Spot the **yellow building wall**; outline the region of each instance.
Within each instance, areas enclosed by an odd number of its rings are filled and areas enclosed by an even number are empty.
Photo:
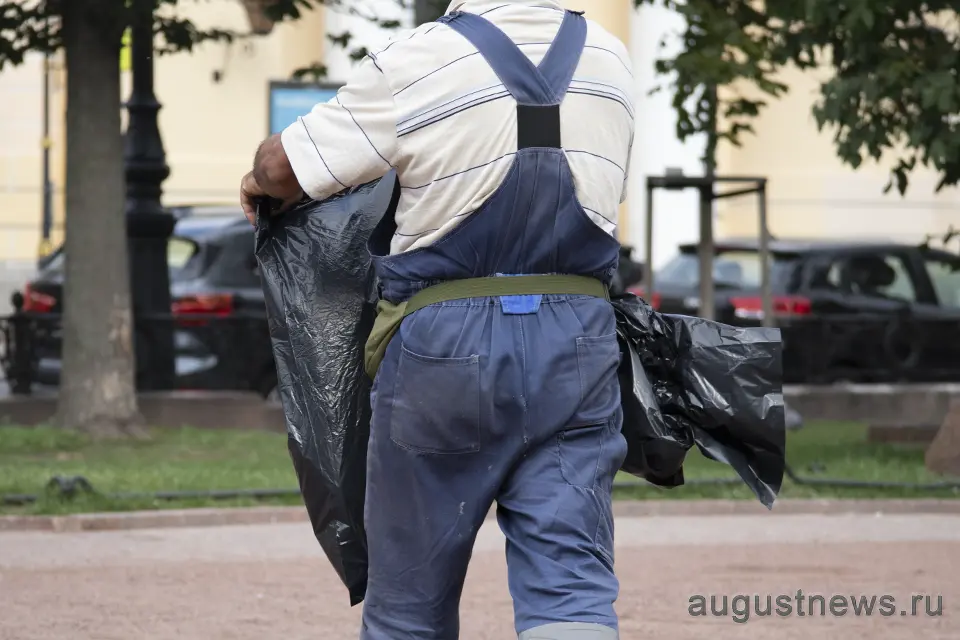
[[[0,262],[31,262],[37,260],[41,231],[42,211],[43,79],[43,55],[29,55],[21,66],[5,68],[0,75]],[[62,65],[54,58],[50,77],[50,176],[55,188],[53,203],[54,217],[53,240],[57,243],[62,237],[64,166],[64,129],[65,89]]]
[[[622,40],[625,44],[629,45],[630,21],[633,11],[633,5],[632,0],[564,0],[564,8],[575,11],[584,11],[586,17],[596,22]]]
[[[160,113],[160,126],[171,174],[164,184],[164,203],[168,205],[205,203],[237,204],[240,179],[251,167],[255,149],[268,133],[268,81],[288,79],[294,70],[324,59],[324,13],[322,9],[306,13],[298,22],[276,26],[271,35],[228,44],[207,44],[192,53],[159,57],[156,66],[156,94],[163,107]],[[248,28],[246,12],[237,0],[211,0],[210,2],[181,4],[180,12],[202,26],[214,26],[242,31]]]
[[[928,170],[917,171],[912,177],[909,192],[902,198],[895,190],[885,195],[883,190],[894,162],[886,157],[882,163],[865,163],[856,171],[840,163],[835,150],[832,131],[818,132],[811,110],[817,98],[819,82],[828,77],[823,71],[803,72],[791,67],[781,74],[781,80],[791,88],[781,100],[772,101],[754,122],[755,135],[745,135],[739,148],[723,143],[718,154],[718,173],[730,175],[766,176],[768,180],[768,205],[771,233],[783,237],[863,238],[890,239],[912,242],[920,240],[926,233],[943,233],[952,224],[960,228],[960,190],[953,188],[934,194],[937,177]],[[718,203],[718,236],[755,236],[757,232],[757,198],[748,196]]]

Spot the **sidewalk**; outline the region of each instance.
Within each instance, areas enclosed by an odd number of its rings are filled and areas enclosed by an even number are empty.
[[[799,515],[621,516],[617,522],[617,562],[622,588],[619,604],[623,639],[666,638],[673,640],[945,640],[959,637],[955,605],[960,601],[960,514]],[[0,532],[0,639],[153,640],[356,639],[360,608],[348,608],[346,593],[320,551],[306,522],[90,532]],[[911,593],[942,594],[944,617],[773,616],[738,624],[728,617],[691,618],[687,612],[691,595],[794,594],[800,588],[807,594],[895,595],[905,607]],[[481,529],[463,600],[463,640],[507,640],[514,638],[501,533],[490,521]]]

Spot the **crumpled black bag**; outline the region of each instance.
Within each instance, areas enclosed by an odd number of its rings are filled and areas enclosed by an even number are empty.
[[[278,389],[286,420],[289,450],[315,536],[349,592],[352,606],[364,599],[367,575],[367,552],[363,518],[367,449],[371,414],[370,397],[371,383],[363,368],[363,347],[375,319],[377,295],[366,241],[382,216],[394,208],[399,193],[393,172],[381,180],[348,191],[321,202],[308,201],[279,216],[258,215],[255,251],[266,301],[269,328],[278,376]]]
[[[367,443],[370,423],[370,382],[363,369],[363,347],[375,318],[376,284],[366,243],[381,217],[393,214],[399,192],[394,171],[381,180],[346,191],[322,202],[306,202],[278,217],[260,216],[257,223],[256,249],[279,380],[278,388],[287,423],[289,449],[316,538],[349,592],[353,606],[364,599],[367,574],[367,551],[363,521]],[[669,488],[683,485],[682,464],[687,452],[696,445],[705,455],[731,465],[768,508],[779,492],[784,466],[784,428],[779,335],[776,330],[734,328],[694,318],[658,314],[639,298],[628,294],[613,298],[623,358],[619,372],[624,413],[623,432],[630,448],[623,469],[656,485]]]
[[[785,464],[785,410],[782,392],[782,346],[779,329],[734,327],[700,318],[657,313],[640,297],[627,293],[613,299],[622,358],[619,374],[624,420],[623,433],[628,443],[628,454],[622,470],[669,489],[684,484],[682,465],[687,452],[695,445],[705,456],[730,465],[764,505],[771,509],[781,487]]]

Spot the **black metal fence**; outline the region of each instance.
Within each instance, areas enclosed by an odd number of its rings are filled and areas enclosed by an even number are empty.
[[[780,324],[784,347],[784,382],[798,384],[830,384],[840,382],[871,383],[931,383],[960,381],[960,321],[941,318],[920,319],[912,316],[898,316],[887,314],[861,314],[855,315],[819,316],[785,321]]]
[[[784,382],[794,384],[830,384],[840,382],[873,383],[931,383],[960,381],[960,322],[944,319],[881,315],[822,316],[781,321],[784,350]],[[172,388],[269,391],[275,378],[266,317],[262,312],[233,313],[229,315],[174,315],[138,316],[135,321],[135,346],[139,388],[153,390]],[[0,362],[12,394],[29,394],[38,385],[56,385],[61,345],[61,317],[57,314],[19,311],[0,320]],[[163,368],[159,360],[172,348],[177,372],[173,377],[158,384],[157,368]]]
[[[263,313],[234,313],[228,316],[210,314],[134,316],[134,346],[137,366],[136,379],[139,390],[199,389],[210,390],[250,390],[266,395],[275,383],[275,373],[266,317]],[[62,323],[60,314],[17,311],[12,315],[0,318],[0,368],[12,394],[29,395],[39,387],[53,387],[59,384],[60,362],[62,350]],[[173,372],[158,373],[170,368],[172,359]]]

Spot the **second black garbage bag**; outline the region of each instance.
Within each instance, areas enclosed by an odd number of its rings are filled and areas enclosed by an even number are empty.
[[[624,420],[623,433],[629,444],[624,470],[665,488],[683,485],[682,464],[686,454],[695,444],[705,456],[730,465],[764,505],[771,509],[780,490],[785,466],[785,410],[782,392],[782,344],[778,328],[735,327],[695,317],[661,314],[639,297],[627,293],[613,299],[622,354],[620,377]]]
[[[363,349],[376,313],[376,284],[366,243],[381,217],[394,214],[398,192],[395,172],[379,180],[344,192],[321,202],[306,202],[278,216],[261,215],[256,229],[256,252],[266,303],[291,456],[316,539],[348,590],[352,605],[364,600],[367,575],[367,550],[363,522],[367,441],[369,437],[371,382],[364,373]],[[620,373],[625,436],[629,446],[623,470],[667,489],[683,485],[683,460],[694,445],[707,456],[730,465],[765,505],[771,507],[780,488],[784,466],[784,419],[779,331],[772,329],[735,328],[695,318],[658,314],[641,299],[629,294],[613,298],[623,358]]]

